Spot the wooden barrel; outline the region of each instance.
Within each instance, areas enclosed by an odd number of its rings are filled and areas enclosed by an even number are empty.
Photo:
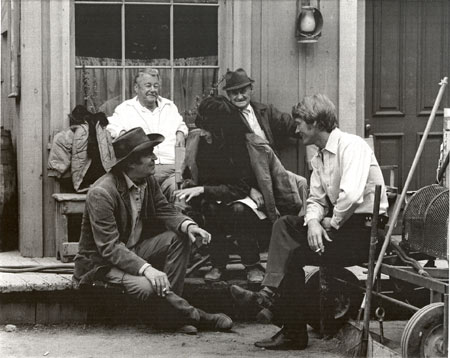
[[[11,135],[11,131],[1,127],[0,158],[0,251],[6,251],[13,250],[18,248],[18,206],[17,183],[17,159],[13,146]]]

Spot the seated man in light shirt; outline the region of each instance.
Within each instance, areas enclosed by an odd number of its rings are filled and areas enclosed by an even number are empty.
[[[379,213],[379,238],[383,235],[383,228],[387,221],[388,204],[383,176],[374,154],[363,138],[341,131],[338,127],[335,105],[324,95],[318,94],[305,97],[292,111],[297,128],[305,146],[316,144],[319,150],[310,163],[313,169],[310,181],[310,193],[308,198],[305,217],[286,215],[277,220],[273,226],[267,262],[266,273],[262,284],[264,288],[257,292],[246,290],[238,286],[231,286],[230,291],[234,300],[242,304],[256,304],[261,308],[269,308],[273,314],[272,322],[283,328],[273,337],[254,343],[257,347],[276,350],[296,349],[301,350],[307,348],[308,336],[306,328],[306,316],[310,303],[305,294],[305,274],[302,268],[307,265],[339,267],[360,264],[366,260],[369,250],[375,186],[382,185],[382,192]]]
[[[181,116],[176,105],[170,100],[162,97],[159,94],[161,83],[158,70],[154,69],[146,69],[136,74],[134,88],[136,93],[136,97],[125,101],[116,108],[112,116],[108,118],[109,124],[107,128],[114,139],[122,133],[136,127],[140,127],[144,130],[145,134],[156,133],[162,134],[165,138],[164,142],[155,147],[154,152],[157,157],[155,177],[164,194],[169,201],[173,201],[173,191],[177,189],[175,179],[175,146],[184,147],[188,129]]]

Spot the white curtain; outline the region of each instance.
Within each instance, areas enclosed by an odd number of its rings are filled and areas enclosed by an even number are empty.
[[[104,111],[108,116],[112,114],[115,107],[123,101],[134,96],[133,80],[139,69],[126,69],[125,99],[121,96],[122,80],[122,69],[97,68],[99,69],[76,69],[76,98],[77,104],[86,104],[91,111]],[[217,81],[218,69],[198,69],[174,68],[174,96],[173,100],[188,123],[192,122],[198,102],[204,97],[208,95],[213,84]],[[86,57],[76,56],[76,66],[121,66],[121,59]],[[217,65],[217,56],[205,56],[207,57],[183,58],[174,60],[174,66],[206,66]],[[126,60],[126,66],[140,66],[144,67],[161,66],[170,66],[169,59],[137,60]],[[170,69],[159,69],[162,83],[161,96],[170,98]]]

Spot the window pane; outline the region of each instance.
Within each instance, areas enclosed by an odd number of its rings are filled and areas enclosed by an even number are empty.
[[[174,59],[191,58],[199,58],[197,57],[207,58],[206,62],[214,62],[209,64],[217,65],[218,45],[218,11],[217,7],[185,6],[174,6]]]
[[[75,20],[75,52],[76,56],[100,58],[108,58],[121,59],[121,5],[94,5],[76,4],[75,9],[76,13]]]
[[[208,3],[217,4],[218,2],[218,0],[174,0],[174,3]]]
[[[158,2],[165,3],[170,3],[171,0],[125,0],[125,2],[141,2],[143,3],[148,2],[146,3],[152,2],[156,2],[160,3]]]
[[[165,98],[170,98],[170,75],[171,69],[158,69],[160,76],[161,81],[160,86],[159,95]],[[134,83],[134,79],[138,72],[143,69],[127,69],[125,74],[126,78],[125,99],[129,99],[135,96]]]
[[[198,104],[203,98],[208,96],[210,91],[217,80],[218,69],[176,69],[174,75],[174,101],[183,117],[185,121],[189,126],[193,126],[194,121]]]
[[[125,7],[125,26],[126,42],[125,56],[127,60],[127,65],[169,65],[170,51],[170,7],[166,6],[150,5],[146,6],[140,5],[129,5]]]
[[[121,93],[122,82],[121,71],[120,69],[76,69],[76,104],[82,104],[87,106],[92,112],[103,111],[109,116],[113,113],[115,107],[122,102]]]

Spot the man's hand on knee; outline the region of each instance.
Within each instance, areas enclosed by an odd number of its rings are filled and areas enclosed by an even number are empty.
[[[312,250],[320,255],[324,252],[325,248],[324,246],[323,239],[324,239],[330,242],[333,241],[329,237],[326,229],[322,226],[318,220],[310,220],[308,223],[308,243],[311,249]]]
[[[156,293],[159,297],[165,297],[166,293],[170,288],[170,283],[167,277],[166,273],[163,272],[156,269],[151,266],[150,266],[145,269],[143,273],[144,275],[149,281]]]

